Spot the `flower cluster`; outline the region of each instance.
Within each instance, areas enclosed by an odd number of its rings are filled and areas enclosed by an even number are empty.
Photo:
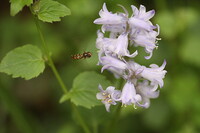
[[[106,69],[114,74],[115,78],[123,78],[126,82],[122,90],[115,90],[116,87],[110,86],[104,91],[100,85],[99,87],[100,91],[97,95],[97,99],[100,99],[105,105],[108,112],[111,105],[116,105],[116,102],[121,102],[123,106],[130,105],[138,106],[148,108],[150,104],[150,98],[156,98],[159,96],[159,92],[158,87],[162,88],[164,83],[163,84],[163,79],[167,71],[165,70],[166,60],[160,67],[155,64],[151,64],[148,68],[135,62],[135,61],[131,59],[138,55],[138,51],[130,53],[128,48],[133,48],[139,46],[144,47],[145,51],[148,55],[143,58],[150,59],[153,54],[153,50],[158,47],[157,43],[159,32],[159,25],[153,25],[150,20],[154,15],[156,11],[152,10],[146,12],[146,8],[142,5],[140,6],[139,11],[135,6],[131,5],[133,13],[130,18],[128,13],[124,7],[123,8],[125,13],[113,13],[108,11],[105,2],[102,8],[99,13],[100,17],[93,22],[93,23],[102,25],[101,29],[97,33],[96,47],[99,49],[98,58],[99,56],[99,62],[98,64],[103,66],[101,70],[102,72]],[[105,32],[109,33],[108,37],[105,36]]]

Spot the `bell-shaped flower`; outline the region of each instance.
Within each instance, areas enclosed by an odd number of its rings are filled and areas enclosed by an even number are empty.
[[[149,81],[145,80],[143,82],[139,82],[136,88],[136,92],[141,95],[142,99],[141,104],[137,106],[143,106],[141,107],[148,108],[150,105],[150,99],[153,98],[157,98],[159,95],[159,91],[156,91],[158,87],[158,85],[150,84],[149,85]]]
[[[96,47],[102,50],[106,53],[114,54],[118,56],[119,57],[125,56],[133,58],[134,57],[139,53],[136,50],[134,53],[130,54],[128,50],[128,34],[124,34],[118,35],[120,36],[116,39],[110,38],[104,38],[102,33],[100,32],[98,32],[98,37],[96,43]]]
[[[101,72],[102,72],[106,69],[110,71],[116,75],[121,76],[123,75],[127,67],[126,63],[121,60],[120,60],[117,58],[107,55],[108,56],[105,56],[101,57],[101,59],[99,64],[103,65],[102,70],[101,68]]]
[[[97,33],[96,46],[96,48],[101,49],[103,49],[104,44],[103,41],[104,36],[103,33],[98,30]]]
[[[96,46],[99,50],[98,54],[99,60],[98,64],[103,66],[100,72],[102,72],[106,69],[114,74],[117,79],[121,77],[126,80],[126,82],[122,90],[115,93],[114,87],[110,86],[104,91],[101,86],[99,88],[101,92],[97,94],[97,98],[102,100],[106,107],[106,110],[109,111],[110,106],[116,104],[116,101],[122,102],[122,105],[132,105],[147,108],[150,106],[150,98],[157,98],[159,95],[158,87],[163,87],[163,80],[167,71],[165,70],[166,60],[160,67],[156,64],[152,64],[148,67],[139,64],[134,61],[128,60],[138,55],[137,49],[134,53],[130,53],[129,46],[139,46],[144,48],[146,53],[149,54],[144,58],[149,59],[152,57],[154,49],[157,48],[157,43],[159,32],[159,25],[154,26],[151,22],[150,19],[154,16],[155,12],[154,10],[146,11],[146,9],[142,4],[139,9],[132,5],[131,7],[133,12],[132,16],[128,19],[128,13],[126,9],[122,7],[125,13],[113,13],[108,11],[105,3],[104,2],[103,7],[99,13],[100,17],[93,22],[96,24],[102,24],[101,31],[97,32],[98,37],[96,41]],[[105,33],[107,30],[109,33],[105,35]],[[157,31],[154,29],[158,29]]]
[[[141,5],[140,6],[139,10],[137,9],[138,8],[133,5],[131,5],[132,10],[133,12],[132,16],[133,16],[137,18],[142,20],[147,21],[152,18],[155,14],[155,10],[151,10],[147,12],[146,13],[146,9],[145,6]]]
[[[146,8],[142,5],[140,5],[140,9],[138,11],[137,7],[136,7],[132,5],[132,7],[131,5],[133,13],[132,17],[130,17],[128,22],[131,28],[136,28],[145,30],[150,31],[151,31],[156,28],[156,27],[152,25],[152,23],[148,20],[150,19],[154,16],[155,12],[155,10],[151,10],[147,12],[146,13]]]
[[[121,34],[117,39],[117,41],[113,50],[113,53],[115,53],[119,56],[126,56],[132,58],[134,57],[139,53],[136,51],[132,54],[129,53],[128,48],[128,34]]]
[[[97,32],[97,36],[98,36],[96,40],[96,48],[98,48],[99,49],[98,54],[99,60],[101,63],[101,59],[102,55],[106,53],[107,54],[112,53],[112,52],[107,50],[106,48],[109,44],[113,44],[113,42],[116,42],[116,39],[108,38],[104,38],[104,37],[103,33],[98,30]]]
[[[122,102],[122,105],[137,105],[137,102],[138,104],[141,100],[141,96],[138,94],[136,94],[136,92],[134,84],[129,81],[126,81],[128,82],[124,85],[121,96],[118,100]]]
[[[104,91],[101,85],[98,86],[100,87],[98,87],[100,91],[101,92],[97,93],[96,98],[102,101],[103,104],[105,104],[106,111],[109,112],[110,112],[110,107],[111,105],[115,105],[117,104],[115,100],[115,99],[119,99],[120,95],[121,95],[121,91],[117,90],[115,90],[115,87],[111,86],[107,87],[106,91],[105,89]]]
[[[164,78],[167,71],[165,70],[164,69],[166,65],[166,61],[164,60],[163,64],[159,67],[159,66],[155,64],[151,64],[150,67],[151,68],[148,68],[137,63],[132,61],[129,61],[127,64],[127,68],[129,71],[129,77],[132,78],[143,78],[148,80],[152,82],[151,84],[158,85],[162,88],[164,83],[163,82],[163,78]]]
[[[105,3],[104,2],[103,7],[100,11],[99,14],[100,16],[101,17],[95,20],[94,21],[95,24],[102,24],[104,25],[109,24],[113,25],[112,24],[116,25],[120,24],[124,24],[126,21],[126,15],[121,13],[120,14],[109,12],[107,8]]]
[[[129,74],[128,78],[131,79],[136,79],[134,78],[138,79],[141,78],[140,74],[146,67],[139,64],[133,61],[129,61],[127,64],[127,69],[129,73],[128,76]]]
[[[117,35],[118,34],[119,34],[123,33],[126,29],[127,26],[126,23],[121,23],[123,24],[115,24],[109,25],[111,24],[102,25],[101,29],[104,34],[106,31],[109,31],[112,35],[113,33]]]
[[[132,34],[131,38],[132,42],[134,45],[135,46],[140,46],[145,48],[146,53],[149,53],[150,55],[145,57],[146,59],[150,59],[153,53],[153,50],[157,47],[156,45],[157,41],[157,37],[159,34],[159,27],[157,24],[158,32],[154,31],[146,31],[142,30],[134,33],[135,34]]]
[[[166,73],[168,72],[165,70],[164,69],[166,65],[166,61],[164,60],[163,64],[159,67],[159,66],[155,64],[151,64],[150,67],[151,68],[145,68],[140,74],[140,76],[152,82],[152,84],[156,84],[155,85],[157,84],[162,88],[164,84],[163,79],[164,78]]]

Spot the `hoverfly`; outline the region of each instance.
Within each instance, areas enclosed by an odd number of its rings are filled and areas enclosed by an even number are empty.
[[[89,58],[93,55],[92,54],[91,52],[85,52],[81,54],[72,55],[71,58],[75,60],[84,59]]]

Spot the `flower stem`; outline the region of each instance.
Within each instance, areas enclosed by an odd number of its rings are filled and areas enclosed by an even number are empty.
[[[81,116],[81,115],[76,106],[72,103],[72,106],[74,110],[74,114],[75,113],[77,118],[85,133],[91,133],[88,127]]]
[[[119,119],[122,107],[121,108],[121,104],[119,104],[113,116],[113,118],[110,123],[107,129],[106,133],[115,133],[114,129],[115,131],[116,128],[115,127]]]
[[[120,115],[122,107],[121,106],[123,105],[119,104],[116,109],[112,117],[113,117],[107,128],[106,133],[115,133],[114,129],[115,131],[115,127],[120,117]],[[122,88],[123,84],[124,84],[124,80],[123,79],[119,79],[116,81],[116,85],[114,85],[118,88]]]
[[[38,19],[33,13],[31,7],[30,8],[30,9],[34,17],[34,19],[37,29],[38,32],[41,40],[42,42],[42,46],[44,50],[46,56],[48,60],[48,64],[51,68],[54,74],[60,85],[62,90],[65,93],[63,94],[67,94],[68,91],[65,85],[58,72],[56,68],[50,55],[50,53],[46,43],[40,27]],[[86,133],[91,133],[88,127],[85,123],[83,119],[76,106],[72,103],[71,105],[73,106],[75,113],[82,127],[85,132]]]
[[[50,53],[45,41],[44,38],[43,34],[42,34],[40,26],[37,18],[34,16],[34,20],[39,34],[40,38],[41,39],[43,48],[48,60],[48,63],[51,68],[53,72],[61,87],[62,91],[66,94],[68,92],[66,87],[63,81],[58,73],[57,69],[56,68],[50,55]]]

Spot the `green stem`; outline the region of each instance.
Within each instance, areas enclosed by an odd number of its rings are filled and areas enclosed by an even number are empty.
[[[51,68],[62,89],[62,91],[66,94],[68,91],[65,85],[58,72],[56,68],[50,55],[50,53],[46,43],[40,27],[38,19],[33,13],[32,8],[31,10],[31,6],[30,9],[32,13],[34,16],[34,19],[39,35],[42,42],[42,46],[46,55],[48,60],[48,64]],[[75,111],[77,117],[81,125],[85,132],[86,133],[91,133],[89,129],[85,123],[83,119],[76,106],[72,103],[72,105]]]
[[[108,127],[106,133],[115,133],[115,127],[120,117],[121,109],[122,109],[121,104],[119,104],[113,116],[113,120],[112,118],[111,122]]]
[[[81,116],[81,115],[78,110],[76,106],[72,103],[72,106],[74,110],[74,114],[75,113],[78,120],[81,126],[82,126],[85,133],[91,133],[88,127],[85,123],[82,117]]]
[[[98,126],[96,121],[93,121],[93,133],[98,133]]]
[[[117,110],[116,108],[115,112],[112,117],[113,117],[107,128],[106,133],[115,133],[115,127],[120,117],[121,110],[122,108],[120,103],[117,107]],[[120,87],[121,89],[124,84],[124,80],[122,79],[118,79],[116,82],[116,86],[115,84],[116,88],[118,88],[119,89]]]
[[[41,39],[43,48],[48,60],[48,63],[57,79],[61,87],[63,92],[66,94],[68,92],[66,87],[63,81],[58,73],[58,72],[54,64],[50,55],[50,53],[45,41],[44,38],[43,34],[42,34],[40,26],[37,18],[34,16],[35,23],[39,34],[40,38]]]

